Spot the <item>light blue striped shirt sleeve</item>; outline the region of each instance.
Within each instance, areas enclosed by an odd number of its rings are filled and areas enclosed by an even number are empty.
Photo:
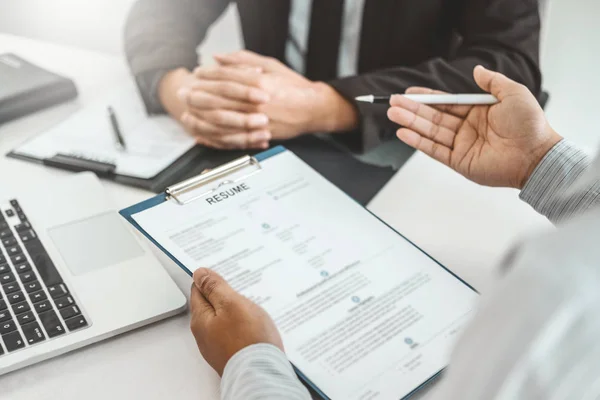
[[[559,223],[585,212],[600,204],[600,179],[587,180],[584,174],[594,169],[590,167],[592,160],[590,156],[566,140],[562,140],[549,151],[534,171],[521,192],[520,198],[531,206],[539,213],[545,216],[554,223]]]
[[[291,400],[310,400],[311,396],[308,391],[302,384],[297,377],[292,366],[283,352],[275,346],[268,344],[256,344],[245,348],[234,355],[226,365],[221,383],[221,399],[226,400],[278,400],[282,399]]]

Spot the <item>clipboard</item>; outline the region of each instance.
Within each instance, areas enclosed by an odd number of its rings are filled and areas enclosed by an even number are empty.
[[[247,155],[202,174],[196,176],[167,188],[164,192],[147,200],[122,210],[118,213],[123,217],[192,278],[194,272],[188,269],[183,263],[165,248],[136,222],[133,215],[151,208],[168,201],[172,201],[181,206],[185,206],[217,190],[221,186],[239,181],[262,171],[260,163],[264,160],[288,150],[283,146],[278,146],[253,156]],[[300,379],[308,386],[310,390],[324,400],[331,399],[317,387],[305,374],[292,364],[294,370]],[[244,171],[239,177],[232,179],[228,178],[231,174]],[[187,194],[192,194],[188,197],[183,197]]]
[[[285,147],[279,146],[253,156],[248,155],[221,166],[215,169],[172,186],[159,195],[120,211],[121,215],[189,275],[193,276],[193,271],[187,268],[181,261],[150,234],[135,220],[134,215],[138,214],[167,202],[172,202],[177,207],[188,207],[203,198],[210,196],[224,186],[228,187],[254,175],[260,175],[264,170],[261,163],[269,158],[288,151]],[[435,265],[446,272],[471,293],[477,293],[474,288],[434,259],[419,247],[385,223],[365,208],[361,207],[365,213],[370,215],[396,235],[402,238],[430,263]],[[317,395],[324,400],[330,398],[301,370],[292,364],[297,376]],[[403,399],[407,398],[437,379],[442,374],[444,367],[419,382]]]
[[[118,213],[123,217],[189,275],[193,276],[193,271],[191,271],[140,226],[134,219],[133,215],[149,209],[167,201],[173,201],[179,205],[184,206],[213,192],[223,185],[238,181],[258,173],[262,170],[260,162],[288,150],[282,146],[278,146],[253,156],[247,155],[242,157],[174,185],[166,188],[165,191],[147,200],[122,210]],[[229,174],[245,171],[238,177],[234,179],[228,179]],[[185,198],[186,194],[191,195]]]

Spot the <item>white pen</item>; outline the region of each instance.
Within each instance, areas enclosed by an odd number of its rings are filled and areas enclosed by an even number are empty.
[[[410,99],[421,104],[434,105],[490,105],[497,104],[498,100],[495,96],[488,94],[404,94],[403,97]],[[376,104],[389,104],[391,96],[381,96],[368,95],[364,96],[360,96],[355,98],[356,101]]]

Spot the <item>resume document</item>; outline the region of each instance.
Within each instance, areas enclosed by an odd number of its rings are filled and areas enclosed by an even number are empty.
[[[282,336],[288,358],[307,380],[331,399],[401,399],[445,368],[455,339],[471,315],[477,294],[459,279],[343,193],[288,150],[262,161],[262,171],[240,181],[222,186],[211,193],[186,205],[168,201],[132,216],[142,229],[191,272],[202,266],[216,270],[237,290],[266,309],[275,321]]]

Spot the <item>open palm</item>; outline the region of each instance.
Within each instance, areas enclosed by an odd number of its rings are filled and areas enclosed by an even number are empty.
[[[549,126],[540,107],[535,98],[525,87],[497,73],[478,67],[475,71],[475,80],[482,89],[495,95],[499,100],[498,104],[491,106],[442,106],[435,108],[416,103],[402,96],[394,96],[388,114],[391,120],[403,126],[398,132],[398,136],[402,141],[450,167],[471,180],[483,185],[521,188],[546,152],[561,139]],[[432,89],[414,88],[407,91],[411,93],[433,93]]]

